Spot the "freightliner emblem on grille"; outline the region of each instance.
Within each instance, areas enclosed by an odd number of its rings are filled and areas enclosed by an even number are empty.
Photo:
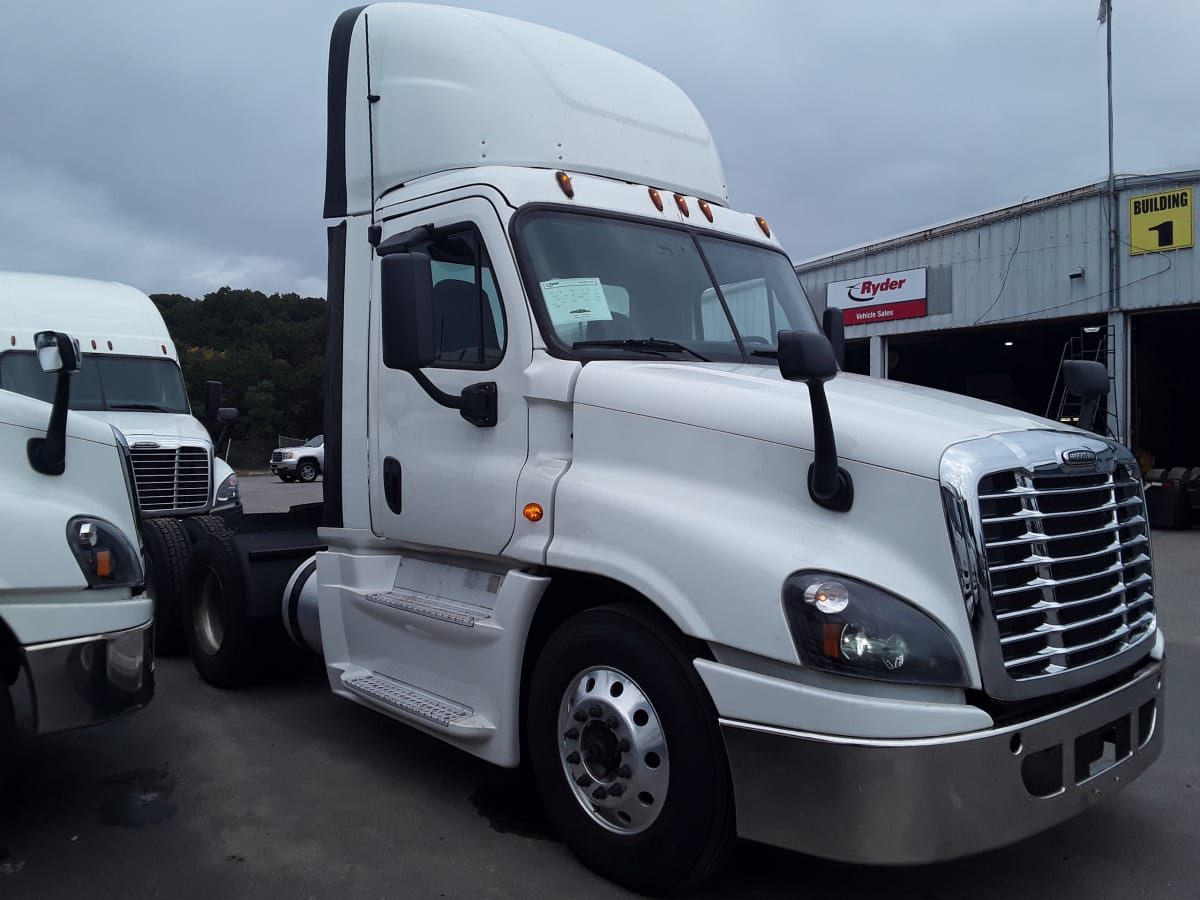
[[[136,442],[131,445],[133,449],[157,449],[161,446],[158,442],[140,441],[141,442]]]
[[[1097,455],[1095,451],[1085,448],[1077,448],[1062,452],[1062,460],[1064,464],[1072,465],[1093,464],[1097,461]]]

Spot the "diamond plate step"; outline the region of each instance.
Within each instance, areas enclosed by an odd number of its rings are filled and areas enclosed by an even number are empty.
[[[375,674],[343,678],[343,685],[355,693],[446,727],[451,726],[473,716],[475,712],[470,708],[426,692],[396,680]]]
[[[373,603],[467,627],[473,627],[479,623],[489,622],[492,618],[489,612],[478,607],[448,599],[413,591],[390,591],[390,592],[366,594],[366,599]]]

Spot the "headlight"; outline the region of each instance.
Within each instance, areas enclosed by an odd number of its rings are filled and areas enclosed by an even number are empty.
[[[77,516],[68,521],[66,532],[68,545],[77,560],[90,587],[97,588],[124,587],[135,587],[143,583],[143,573],[140,555],[123,532],[115,526],[102,519],[86,516]]]
[[[295,451],[286,451],[282,454],[284,459],[295,459]]]
[[[826,573],[801,573],[792,576],[784,586],[784,603],[793,637],[804,665],[828,672],[886,681],[954,686],[967,686],[965,668],[956,645],[940,624],[905,601],[878,588],[839,576]]]
[[[215,501],[218,503],[226,503],[236,501],[239,495],[238,479],[235,473],[232,473],[222,481],[215,494]]]

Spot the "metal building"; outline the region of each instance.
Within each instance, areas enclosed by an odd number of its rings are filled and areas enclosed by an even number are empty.
[[[1200,170],[1117,177],[1114,195],[1103,182],[810,260],[797,266],[798,275],[815,307],[840,306],[846,325],[848,370],[965,393],[1055,418],[1071,419],[1057,374],[1063,357],[1100,359],[1108,367],[1111,388],[1104,413],[1110,431],[1139,454],[1147,466],[1200,466],[1200,355],[1192,350],[1200,328],[1200,257],[1193,245],[1193,201]],[[1114,208],[1118,227],[1110,235]]]

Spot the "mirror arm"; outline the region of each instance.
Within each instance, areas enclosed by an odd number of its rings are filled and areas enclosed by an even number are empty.
[[[65,455],[66,423],[69,400],[71,371],[66,370],[58,371],[52,408],[46,436],[30,438],[27,444],[27,454],[29,462],[34,470],[44,475],[57,476],[65,472]]]
[[[846,512],[852,507],[854,495],[852,479],[848,472],[838,465],[838,458],[835,436],[823,382],[816,379],[806,381],[809,391],[814,431],[814,460],[808,471],[808,487],[810,495],[815,503],[832,511]]]
[[[428,396],[441,406],[458,410],[463,419],[478,427],[494,427],[498,420],[497,388],[495,382],[484,382],[467,386],[459,396],[442,391],[419,369],[414,369],[409,372]]]

